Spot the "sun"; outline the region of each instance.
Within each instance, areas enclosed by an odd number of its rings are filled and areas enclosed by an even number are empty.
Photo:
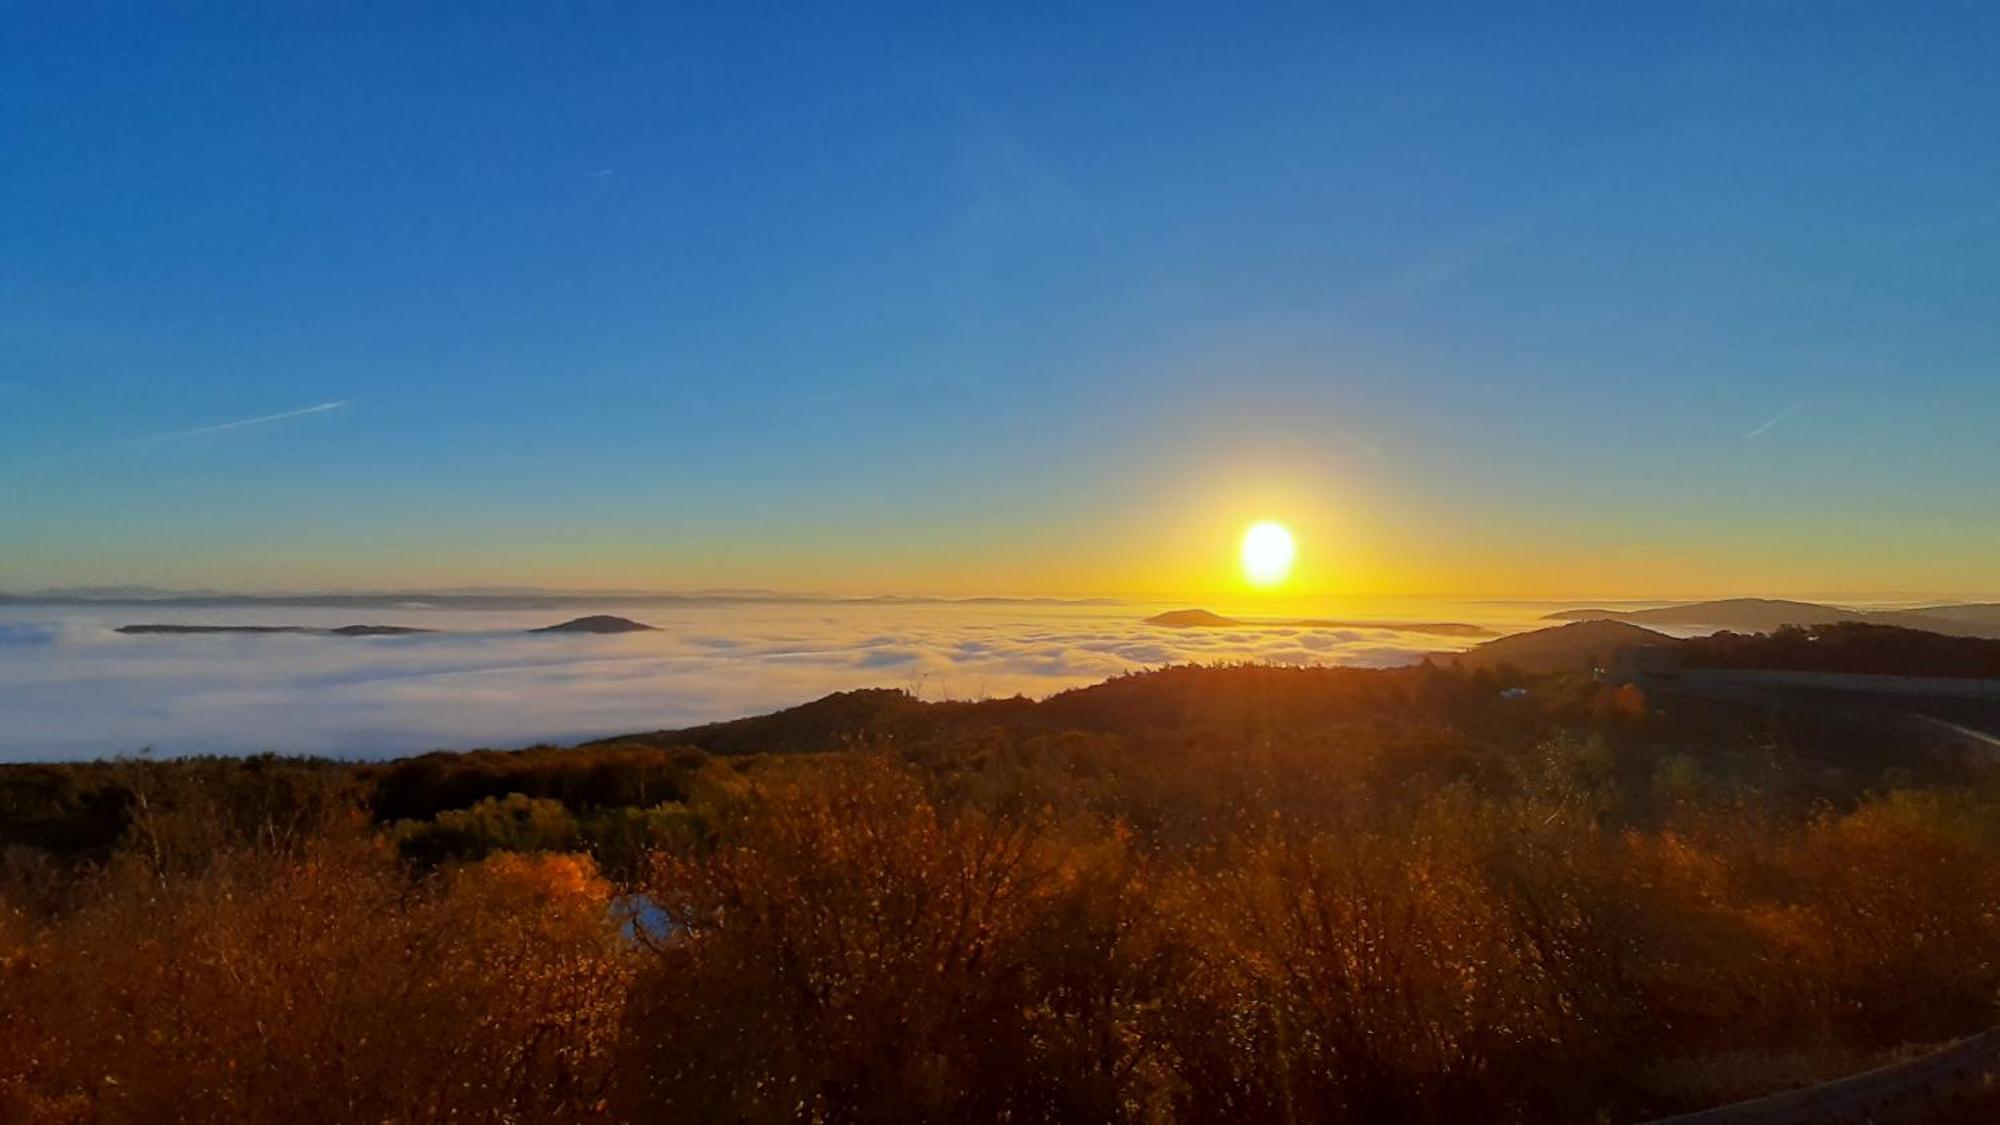
[[[1244,534],[1240,550],[1241,563],[1245,579],[1253,586],[1270,587],[1282,583],[1290,573],[1295,555],[1294,537],[1285,526],[1273,521],[1259,521],[1251,525]]]

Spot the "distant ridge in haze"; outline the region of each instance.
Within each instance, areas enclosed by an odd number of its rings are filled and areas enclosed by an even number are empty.
[[[437,630],[402,626],[361,624],[327,628],[300,626],[203,625],[167,624],[134,624],[118,627],[115,632],[130,635],[282,634],[341,636],[392,636],[433,633]]]
[[[396,636],[439,633],[432,629],[390,625],[358,624],[329,628],[287,625],[132,624],[118,627],[115,632],[128,635],[148,635],[283,634],[352,637]],[[592,615],[526,631],[533,633],[611,634],[658,630],[653,626],[611,615]]]
[[[41,589],[12,600],[59,601],[157,601],[188,597],[204,598],[222,596],[219,592],[210,590],[172,590],[142,585],[113,585],[109,586],[78,586]]]
[[[1191,608],[1164,612],[1145,619],[1145,624],[1174,628],[1261,628],[1374,629],[1449,636],[1476,637],[1494,637],[1495,631],[1482,626],[1462,623],[1419,623],[1301,618],[1248,620],[1226,617],[1205,609]]]

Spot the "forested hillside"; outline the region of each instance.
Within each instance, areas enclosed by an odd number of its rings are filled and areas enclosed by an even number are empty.
[[[1863,736],[1800,729],[1745,705],[1662,699],[1587,678],[1424,667],[1387,671],[1249,667],[1168,669],[1034,701],[924,704],[899,692],[851,692],[770,716],[565,749],[430,755],[371,765],[267,757],[0,767],[0,1120],[487,1120],[1618,1120],[1699,1107],[1851,1071],[1988,1025],[2000,979],[2000,776],[1990,764]]]

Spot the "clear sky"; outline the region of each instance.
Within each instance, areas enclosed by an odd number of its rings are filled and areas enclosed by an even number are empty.
[[[266,589],[486,584],[968,593],[1197,593],[1233,582],[1234,539],[1252,518],[1282,519],[1300,541],[1293,593],[1565,596],[1879,593],[1995,595],[2000,577],[2000,8],[1819,2],[1409,10],[1410,5],[527,5],[192,5],[5,5],[0,47],[0,589],[103,582]]]

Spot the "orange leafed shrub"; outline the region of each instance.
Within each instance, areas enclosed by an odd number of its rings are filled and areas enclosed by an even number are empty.
[[[1141,895],[1116,841],[1072,849],[1034,820],[1005,822],[968,810],[950,816],[932,805],[910,776],[865,762],[808,784],[779,785],[743,814],[729,843],[708,858],[659,858],[645,886],[679,931],[656,946],[638,981],[628,1033],[627,1108],[632,1117],[743,1118],[988,1119],[1010,1113],[1036,1119],[1117,1116],[1138,1048],[1119,1021],[1144,1003],[1145,939],[1126,930]]]

